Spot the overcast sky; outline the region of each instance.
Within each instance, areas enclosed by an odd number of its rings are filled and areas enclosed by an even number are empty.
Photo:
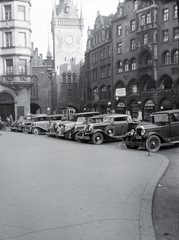
[[[38,48],[39,50],[39,54],[42,53],[44,58],[46,57],[48,45],[48,30],[50,33],[50,43],[51,53],[52,51],[52,41],[50,25],[52,12],[52,0],[31,0],[32,5],[31,9],[31,13],[32,35],[32,42],[34,42],[34,48]],[[119,0],[74,0],[74,4],[78,3],[79,8],[80,10],[81,3],[82,1],[83,15],[85,23],[84,34],[84,49],[85,51],[87,33],[86,35],[88,26],[90,26],[90,28],[93,28],[95,20],[97,15],[97,11],[99,10],[101,15],[105,15],[107,16],[111,14],[115,14]]]

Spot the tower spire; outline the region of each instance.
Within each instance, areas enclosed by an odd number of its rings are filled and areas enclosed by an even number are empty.
[[[51,59],[52,57],[52,55],[50,49],[50,42],[49,33],[49,29],[48,32],[48,44],[47,57],[46,55],[47,59]]]

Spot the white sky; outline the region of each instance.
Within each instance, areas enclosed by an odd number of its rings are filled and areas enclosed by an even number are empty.
[[[34,44],[34,48],[38,48],[38,52],[39,54],[43,54],[43,58],[45,58],[47,53],[48,45],[48,30],[50,34],[50,47],[51,53],[53,53],[52,44],[51,30],[50,26],[52,11],[52,0],[31,0],[32,5],[31,10],[31,19],[32,37],[31,39]],[[107,16],[111,14],[115,14],[119,0],[74,0],[74,4],[78,3],[79,13],[80,11],[81,2],[82,2],[83,14],[85,26],[84,29],[84,39],[83,37],[84,45],[84,52],[85,50],[86,45],[87,29],[89,25],[92,29],[97,15],[97,11],[99,10],[101,15],[105,15]]]

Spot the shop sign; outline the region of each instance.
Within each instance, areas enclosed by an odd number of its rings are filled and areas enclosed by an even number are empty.
[[[116,88],[115,95],[115,99],[118,95],[118,97],[126,96],[126,88]]]

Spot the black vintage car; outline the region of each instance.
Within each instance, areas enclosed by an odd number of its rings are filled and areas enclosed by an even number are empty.
[[[132,128],[125,136],[124,139],[126,147],[136,149],[140,147],[144,147],[148,150],[152,152],[157,152],[160,148],[162,144],[174,144],[179,143],[179,109],[174,109],[176,110],[172,110],[157,112],[151,114],[150,119],[150,123],[143,125],[144,124],[139,124],[136,128]]]
[[[78,135],[78,139],[82,141],[88,141],[88,142],[92,141],[93,144],[101,144],[105,141],[114,140],[121,140],[123,136],[133,126],[139,124],[137,123],[133,123],[131,118],[132,117],[126,114],[108,114],[110,115],[104,117],[103,121],[99,123],[90,123],[85,126],[84,129],[81,130]]]

